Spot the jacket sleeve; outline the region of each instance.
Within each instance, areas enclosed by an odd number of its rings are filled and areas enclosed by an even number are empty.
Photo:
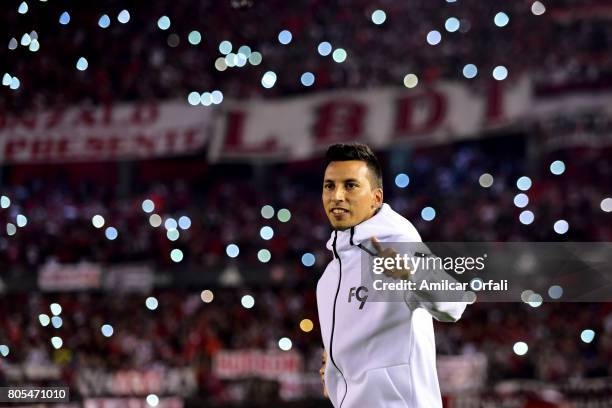
[[[430,287],[434,284],[440,284],[446,281],[450,283],[457,283],[459,282],[441,267],[442,262],[435,262],[436,259],[441,260],[430,251],[423,242],[415,243],[408,245],[409,256],[413,256],[418,252],[424,259],[429,258],[429,265],[437,265],[437,267],[429,268],[422,268],[418,270],[409,279],[415,283],[416,290],[406,290],[404,294],[404,299],[408,306],[413,310],[419,307],[426,309],[436,320],[443,322],[455,322],[459,320],[465,310],[467,303],[465,299],[466,292],[462,290],[421,290],[424,281]]]

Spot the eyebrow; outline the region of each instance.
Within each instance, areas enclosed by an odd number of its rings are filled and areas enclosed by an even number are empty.
[[[359,183],[359,180],[353,178],[349,178],[349,179],[340,180],[340,182],[354,182]],[[336,182],[335,180],[327,179],[326,180],[325,178],[324,183],[332,182]]]

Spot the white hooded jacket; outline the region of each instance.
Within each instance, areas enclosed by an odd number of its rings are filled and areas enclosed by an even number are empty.
[[[465,308],[465,302],[437,302],[429,298],[417,298],[412,291],[405,302],[366,302],[362,305],[355,298],[355,290],[361,286],[361,262],[363,249],[359,247],[360,243],[366,244],[374,236],[381,242],[422,242],[419,234],[409,221],[391,209],[386,203],[372,218],[343,231],[333,231],[327,246],[334,256],[317,283],[317,304],[323,342],[327,355],[325,381],[330,400],[335,408],[372,408],[376,407],[395,408],[441,408],[442,404],[435,363],[436,355],[432,316],[441,321],[457,321]]]

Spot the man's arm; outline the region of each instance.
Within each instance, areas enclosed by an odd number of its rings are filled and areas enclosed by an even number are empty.
[[[421,307],[425,309],[437,320],[443,322],[454,322],[459,320],[466,307],[467,303],[463,301],[465,291],[438,291],[418,290],[405,290],[404,297],[405,301],[412,310]],[[395,279],[411,280],[415,283],[417,288],[420,288],[422,282],[427,280],[427,283],[440,283],[444,281],[451,283],[457,283],[457,281],[443,269],[437,268],[438,269],[428,270],[412,271],[404,269],[385,269],[384,274]],[[392,248],[384,248],[376,237],[371,237],[371,243],[377,256],[387,258],[387,257],[394,258],[398,253]],[[425,257],[438,258],[434,255],[431,255],[424,243],[413,243],[419,246],[419,250],[428,255]],[[415,256],[412,252],[409,256]]]
[[[322,384],[322,388],[323,394],[325,398],[328,398],[328,395],[325,383],[325,378],[324,380],[325,373],[327,356],[325,350],[323,350],[322,355],[322,365],[319,370],[319,372]]]

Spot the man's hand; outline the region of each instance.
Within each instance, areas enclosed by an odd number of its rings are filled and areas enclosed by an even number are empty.
[[[325,383],[324,374],[325,376],[326,362],[327,356],[325,350],[323,350],[322,355],[322,365],[319,371],[323,389],[323,394],[325,398],[329,398],[326,387]]]
[[[376,237],[371,237],[370,240],[375,251],[377,256],[383,258],[391,258],[395,259],[397,252],[392,248],[383,248],[381,244]],[[386,267],[383,273],[388,276],[394,279],[409,280],[411,273],[410,269],[396,269],[398,268],[386,269]]]

